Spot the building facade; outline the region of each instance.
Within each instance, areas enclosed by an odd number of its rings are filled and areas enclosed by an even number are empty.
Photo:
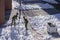
[[[5,0],[5,8],[6,10],[11,9],[12,9],[12,0]]]
[[[0,25],[2,25],[5,21],[5,9],[10,9],[11,11],[12,7],[12,0],[0,0]]]
[[[3,24],[5,20],[4,18],[5,12],[5,0],[0,0],[0,24]]]

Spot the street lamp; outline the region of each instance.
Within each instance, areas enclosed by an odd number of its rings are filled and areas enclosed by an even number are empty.
[[[21,8],[21,5],[22,1],[21,3],[22,0],[19,0],[20,7],[19,10],[19,21],[21,16],[21,10],[22,12]]]

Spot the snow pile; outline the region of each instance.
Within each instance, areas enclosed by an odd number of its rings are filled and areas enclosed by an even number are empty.
[[[44,1],[57,4],[59,3],[54,0],[42,0]]]

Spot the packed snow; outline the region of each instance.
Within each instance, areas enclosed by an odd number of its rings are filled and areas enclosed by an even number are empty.
[[[58,32],[60,34],[60,18],[59,18],[60,14],[56,14],[56,15],[46,15],[46,16],[39,15],[39,16],[29,17],[30,16],[26,17],[28,19],[29,22],[29,26],[28,27],[32,27],[34,30],[31,31],[30,28],[28,28],[28,30],[27,30],[27,34],[26,33],[25,23],[24,22],[23,16],[21,16],[20,22],[19,19],[16,20],[16,26],[13,25],[12,26],[10,24],[11,23],[11,20],[8,21],[6,24],[4,24],[6,27],[3,28],[0,28],[0,40],[54,40],[53,37],[47,33],[47,27],[49,26],[47,24],[49,22],[53,23],[53,24],[56,24],[58,30]],[[22,3],[21,7],[23,7],[23,9],[29,8],[28,9],[33,9],[33,8],[47,8],[48,6],[49,8],[55,8],[48,4],[41,4],[39,5],[39,4],[34,4],[34,5],[31,5],[29,4],[29,5],[23,5]],[[12,2],[12,7],[13,9],[16,7],[18,8],[21,5],[15,1]],[[40,5],[43,7],[40,7]],[[34,31],[34,30],[36,30]],[[44,5],[44,6],[43,6]],[[46,6],[46,7],[45,7]],[[37,34],[38,33],[38,34]]]
[[[32,27],[35,30],[35,32],[39,33],[39,34],[34,34],[34,33],[31,33],[31,30],[29,29],[26,36],[26,29],[25,29],[25,26],[24,27],[25,24],[23,19],[23,16],[21,17],[20,21],[16,20],[16,26],[13,25],[11,26],[11,25],[9,25],[11,21],[8,21],[7,24],[4,25],[7,25],[7,27],[6,28],[3,28],[2,29],[0,27],[1,33],[0,33],[0,40],[49,40],[50,39],[50,40],[53,40],[53,37],[50,35],[47,34],[47,24],[49,22],[56,24],[57,27],[57,29],[60,28],[60,21],[59,21],[60,19],[57,18],[57,16],[60,16],[60,14],[57,15],[50,15],[50,16],[49,15],[43,16],[42,15],[39,15],[39,16],[34,16],[34,17],[26,17],[28,20],[31,26],[30,27]],[[60,30],[58,30],[58,33]],[[19,22],[19,24],[17,24]],[[40,36],[39,34],[41,34]],[[33,31],[33,30],[32,30]],[[33,35],[32,35],[33,34]],[[39,36],[38,35],[39,35]]]
[[[13,9],[18,6],[20,6],[20,5],[16,0],[12,0],[12,9]]]
[[[25,4],[27,5],[22,4],[21,7],[24,9],[43,9],[54,8],[53,6],[47,3],[45,4],[41,3],[38,3],[34,4]]]
[[[59,23],[60,19],[58,16],[60,15],[59,13],[59,15],[57,14],[55,15],[48,16],[50,15],[43,16],[39,15],[41,16],[29,17],[28,19],[33,28],[34,28],[38,30],[39,30],[38,27],[40,28],[40,25],[42,27],[46,26],[47,23],[50,22],[56,25],[58,29],[58,27],[60,27],[60,22]],[[44,25],[44,26],[41,25],[45,24]],[[59,19],[58,20],[58,18],[59,18]],[[36,27],[37,25],[37,28]],[[59,25],[59,26],[58,26],[58,25]]]

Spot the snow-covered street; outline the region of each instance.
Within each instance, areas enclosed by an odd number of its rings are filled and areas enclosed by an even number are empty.
[[[55,9],[55,7],[47,3],[44,4],[44,3],[34,3],[34,4],[21,4],[21,6],[20,5],[18,2],[16,2],[16,0],[12,0],[12,8],[13,9],[11,13],[9,20],[3,25],[7,27],[2,27],[0,28],[0,40],[60,40],[60,13],[59,10]],[[50,34],[48,34],[48,29],[47,28],[48,27],[48,23],[50,22],[50,23],[55,24],[55,26],[57,27],[57,32],[59,35],[58,37],[56,37],[58,35],[56,34],[56,36],[50,35]],[[12,19],[12,17],[16,14],[17,11],[14,11],[14,10],[17,10],[13,8],[17,8],[17,9],[23,9],[22,14],[20,19],[18,17],[17,20],[15,21],[16,22],[16,25],[15,26],[14,25],[11,25],[12,20],[11,19]],[[28,28],[28,30],[26,30],[26,28],[25,28],[25,22],[24,22],[23,16],[25,16],[28,21],[27,28]],[[44,1],[51,2],[51,3],[58,3],[57,2],[53,0],[52,2],[50,0],[48,1],[48,0],[44,0]],[[52,14],[52,15],[49,15]],[[38,9],[36,10],[36,9]],[[48,10],[46,11],[46,10]],[[51,11],[53,11],[51,12]],[[43,14],[41,15],[41,14]],[[21,8],[20,7],[21,7]],[[27,11],[26,10],[27,10]],[[25,13],[25,14],[24,14]],[[20,20],[20,21],[19,21]],[[52,30],[52,29],[51,29]]]
[[[60,29],[60,21],[59,20],[60,20],[60,18],[59,18],[60,14],[57,14],[57,15],[50,15],[50,16],[48,15],[46,16],[39,15],[39,16],[34,16],[34,17],[27,17],[28,20],[29,21],[29,25],[28,25],[28,31],[26,36],[26,30],[24,25],[25,25],[23,18],[21,17],[20,21],[21,20],[20,23],[15,26],[13,25],[12,26],[8,25],[10,23],[9,21],[7,23],[8,26],[6,28],[2,28],[2,29],[0,27],[1,33],[0,33],[0,40],[54,40],[54,37],[53,37],[47,33],[47,27],[48,25],[46,24],[49,22],[56,24],[58,30],[58,32],[60,34],[60,30],[59,29]],[[18,20],[16,20],[16,23],[18,23]],[[34,30],[30,29],[32,27]],[[31,25],[29,26],[29,25]],[[6,25],[6,24],[5,24]],[[34,31],[35,30],[35,31]],[[41,38],[40,38],[41,37]]]

